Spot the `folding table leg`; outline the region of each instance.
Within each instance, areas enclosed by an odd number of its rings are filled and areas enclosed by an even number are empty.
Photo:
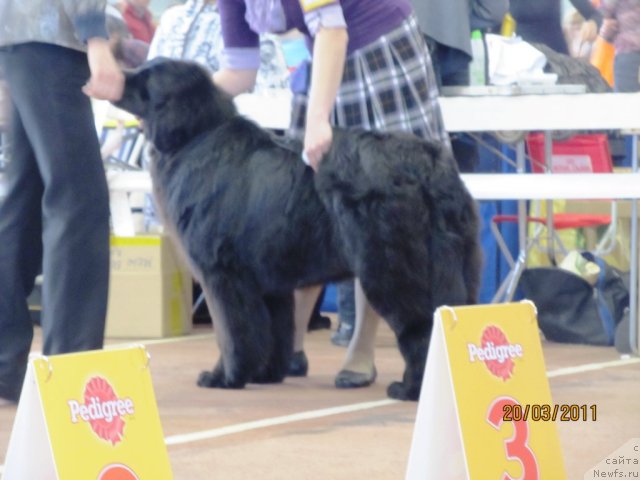
[[[492,299],[492,303],[512,302],[520,278],[526,266],[526,247],[521,250],[517,260],[505,279]]]
[[[527,204],[526,200],[518,200],[518,240],[519,252],[517,260],[514,262],[504,242],[500,245],[501,236],[497,234],[496,239],[500,249],[507,252],[505,256],[512,267],[509,273],[492,299],[492,303],[510,302],[514,297],[522,272],[526,267],[528,250],[529,248],[527,234]],[[516,172],[521,174],[525,173],[525,144],[523,139],[516,144]]]

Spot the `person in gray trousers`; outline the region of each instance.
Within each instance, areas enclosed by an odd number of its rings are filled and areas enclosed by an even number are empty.
[[[43,337],[42,352],[47,355],[97,349],[103,346],[109,275],[109,209],[108,192],[89,95],[106,100],[118,100],[122,94],[124,77],[110,51],[105,24],[105,0],[1,0],[0,5],[0,64],[9,87],[11,102],[10,138],[12,147],[5,174],[6,197],[0,201],[0,400],[18,402],[34,332],[26,298],[33,289],[36,277],[42,271],[43,275],[41,324]]]
[[[469,84],[468,67],[472,55],[471,48],[471,32],[476,29],[487,31],[500,26],[504,16],[509,10],[510,4],[509,0],[412,0],[412,4],[420,26],[429,46],[436,75],[441,86],[461,86]]]

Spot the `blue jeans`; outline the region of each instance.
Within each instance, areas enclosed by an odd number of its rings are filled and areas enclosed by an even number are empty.
[[[337,284],[338,304],[338,316],[340,325],[345,325],[353,328],[355,323],[355,283],[353,279],[346,280]]]

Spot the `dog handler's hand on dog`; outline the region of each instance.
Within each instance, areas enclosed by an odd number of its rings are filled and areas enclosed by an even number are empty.
[[[318,168],[323,155],[329,150],[333,139],[332,128],[328,120],[317,120],[310,124],[307,118],[307,123],[304,142],[304,155],[305,162],[316,171]]]
[[[124,86],[124,75],[113,55],[108,41],[103,38],[90,38],[87,43],[87,53],[91,76],[87,83],[83,88],[83,92],[87,95],[102,100],[117,101],[122,97]]]
[[[306,127],[304,143],[304,151],[308,164],[316,171],[323,156],[329,149],[332,141],[332,130],[329,120],[330,113],[333,108],[344,69],[348,39],[346,28],[321,28],[316,34],[314,43],[312,77],[306,121]]]

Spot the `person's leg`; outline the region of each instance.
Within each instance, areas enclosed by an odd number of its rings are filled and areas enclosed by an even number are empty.
[[[335,379],[335,385],[339,388],[354,388],[367,386],[375,381],[376,373],[374,360],[375,348],[375,341],[380,318],[367,301],[359,281],[355,280],[355,327],[354,334],[349,346],[342,370],[338,373]]]
[[[325,290],[327,288],[323,287],[316,301],[311,314],[307,329],[309,332],[317,330],[327,329],[331,329],[331,319],[327,316],[323,315],[321,310],[325,295]]]
[[[24,51],[25,67],[19,74],[25,87],[23,97],[17,99],[23,122],[31,140],[45,188],[43,199],[43,299],[42,325],[44,341],[43,354],[55,354],[102,348],[107,301],[109,266],[109,197],[90,100],[82,93],[81,89],[90,75],[85,54],[76,51],[45,44],[27,44],[21,47]]]
[[[43,189],[34,154],[21,121],[20,114],[13,108],[10,134],[12,147],[5,174],[6,197],[0,203],[0,286],[0,370],[0,397],[17,402],[25,373],[33,335],[33,326],[27,303],[27,297],[33,289],[36,276],[40,273],[42,262],[42,226],[41,201]],[[20,57],[11,52],[5,52],[3,56],[7,80],[11,87],[11,91],[18,94],[24,87],[15,74],[20,68]]]
[[[634,52],[630,53],[616,54],[614,62],[614,83],[616,92],[635,92],[640,91],[640,52]]]
[[[334,345],[347,347],[353,335],[355,322],[356,312],[355,287],[354,280],[350,279],[341,282],[337,284],[337,294],[338,326],[336,332],[331,336],[331,340]]]
[[[295,290],[294,293],[294,333],[293,354],[288,373],[289,376],[306,376],[308,371],[308,363],[306,355],[304,352],[304,339],[310,317],[323,286],[314,286]]]

